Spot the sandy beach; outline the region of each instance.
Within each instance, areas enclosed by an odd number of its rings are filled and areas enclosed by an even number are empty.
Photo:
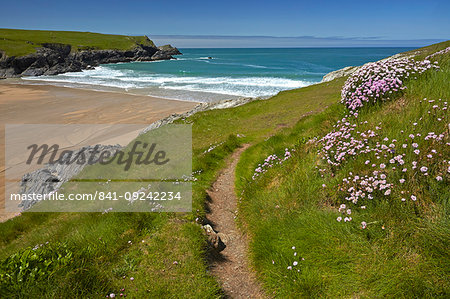
[[[116,143],[125,145],[135,137],[139,130],[151,123],[174,113],[186,112],[194,107],[197,103],[164,99],[146,96],[140,96],[114,92],[104,92],[78,89],[45,85],[28,85],[14,83],[17,81],[1,80],[0,85],[0,102],[1,118],[0,123],[1,127],[0,134],[0,221],[4,221],[14,216],[14,213],[8,213],[4,212],[5,188],[5,124],[134,124],[132,132],[118,130],[113,136],[107,136]]]

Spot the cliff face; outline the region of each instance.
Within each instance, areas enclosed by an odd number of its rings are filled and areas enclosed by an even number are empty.
[[[35,51],[37,52],[28,55],[16,57],[8,57],[0,52],[0,78],[28,76],[53,75],[69,72],[75,72],[94,67],[100,64],[137,61],[148,61],[173,59],[172,55],[182,54],[177,49],[169,45],[160,47],[159,48],[145,45],[137,45],[134,49],[122,51],[120,50],[90,50],[72,51],[71,45],[45,43]]]

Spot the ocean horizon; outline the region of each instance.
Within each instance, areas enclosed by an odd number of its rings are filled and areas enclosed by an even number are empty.
[[[133,94],[146,95],[164,98],[198,102],[210,102],[241,97],[268,97],[276,94],[281,91],[303,87],[320,82],[324,75],[347,66],[357,66],[368,62],[375,61],[403,52],[414,49],[410,47],[362,47],[340,48],[185,48],[179,49],[184,55],[177,55],[175,60],[167,60],[147,62],[135,62],[100,65],[94,69],[51,76],[29,77],[22,78],[28,83],[39,84],[46,84],[69,87],[109,91],[121,91]]]

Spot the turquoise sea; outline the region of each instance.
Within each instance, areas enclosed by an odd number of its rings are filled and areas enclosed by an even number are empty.
[[[355,66],[387,57],[400,52],[411,50],[413,48],[297,48],[263,49],[179,49],[184,54],[176,56],[177,60],[149,62],[137,62],[102,65],[92,70],[86,70],[82,72],[61,74],[56,76],[32,77],[26,79],[38,84],[42,83],[82,88],[90,88],[100,90],[114,90],[191,101],[211,101],[239,97],[256,97],[273,95],[282,90],[302,87],[319,82],[326,73],[348,66]]]

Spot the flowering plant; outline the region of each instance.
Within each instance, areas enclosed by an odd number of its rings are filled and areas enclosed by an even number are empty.
[[[343,87],[341,94],[341,102],[345,104],[350,110],[355,110],[363,107],[365,103],[376,102],[382,100],[387,100],[396,95],[406,88],[404,81],[414,75],[421,74],[426,71],[433,68],[439,68],[436,64],[432,64],[429,60],[417,61],[407,58],[399,58],[395,59],[389,59],[366,64],[348,78]]]

